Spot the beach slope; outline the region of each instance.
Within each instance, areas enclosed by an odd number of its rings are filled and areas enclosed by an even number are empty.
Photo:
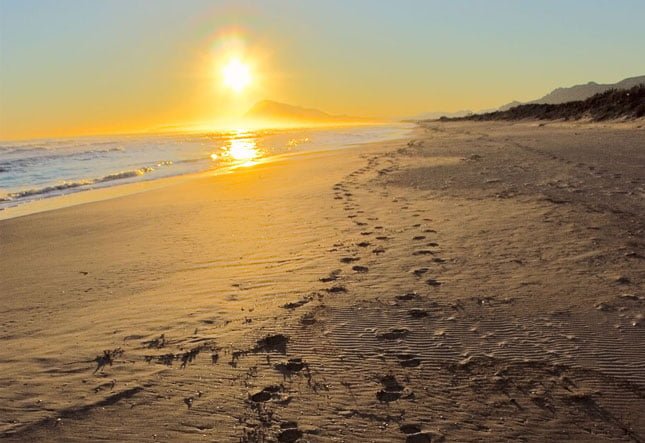
[[[645,332],[643,283],[645,276],[645,134],[639,125],[436,122],[423,124],[409,138],[342,150],[303,154],[217,176],[206,176],[136,194],[0,221],[0,431],[8,440],[33,441],[292,441],[643,441],[645,437]]]

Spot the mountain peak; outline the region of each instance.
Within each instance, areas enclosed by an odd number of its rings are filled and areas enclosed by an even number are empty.
[[[645,75],[636,77],[628,78],[613,84],[600,84],[591,80],[585,84],[580,84],[569,87],[561,87],[555,89],[540,99],[534,100],[528,103],[543,104],[558,104],[573,101],[579,101],[584,100],[596,94],[612,89],[628,89],[634,86],[645,83]]]
[[[270,100],[262,100],[255,104],[246,114],[246,118],[277,118],[281,119],[285,118],[301,120],[306,119],[330,119],[334,117],[322,111],[278,102]]]
[[[584,84],[580,84],[567,87],[560,87],[556,88],[541,98],[531,101],[523,103],[516,101],[509,103],[498,108],[499,111],[505,111],[521,104],[559,104],[574,101],[582,101],[596,94],[601,93],[613,89],[619,90],[624,89],[628,89],[641,84],[645,84],[645,75],[627,78],[616,83],[610,84],[600,84],[594,81],[590,81]]]
[[[365,121],[365,119],[338,115],[332,115],[320,110],[311,108],[306,108],[298,106],[265,99],[258,102],[245,114],[245,118],[256,122],[278,124],[282,125],[319,124],[324,124],[354,122]]]

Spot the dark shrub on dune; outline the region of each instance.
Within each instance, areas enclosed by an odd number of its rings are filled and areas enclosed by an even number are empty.
[[[457,118],[450,118],[442,117],[439,121],[485,121],[533,119],[542,120],[567,120],[590,119],[594,121],[599,121],[615,119],[632,119],[645,117],[645,85],[641,84],[625,90],[610,90],[595,95],[583,101],[575,101],[559,104],[528,104],[516,106],[507,110],[466,116]]]

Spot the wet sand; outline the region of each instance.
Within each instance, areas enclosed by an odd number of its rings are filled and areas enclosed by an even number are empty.
[[[0,221],[0,430],[7,439],[21,441],[281,441],[645,441],[645,293],[645,131],[638,125],[428,123],[408,139],[338,151],[309,154],[251,167],[233,174],[199,178],[132,195]]]

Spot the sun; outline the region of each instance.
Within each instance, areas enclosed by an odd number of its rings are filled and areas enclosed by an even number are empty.
[[[238,59],[232,59],[223,67],[222,72],[223,81],[225,86],[237,93],[242,92],[252,81],[249,65]]]

